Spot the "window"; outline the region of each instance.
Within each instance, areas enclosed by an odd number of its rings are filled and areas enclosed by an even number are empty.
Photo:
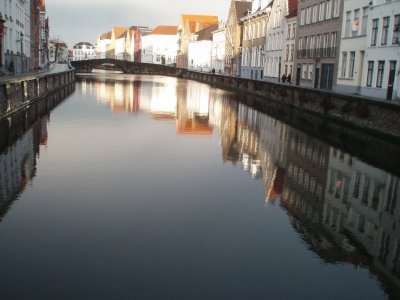
[[[305,9],[302,9],[300,13],[300,24],[302,27],[305,23]]]
[[[329,39],[329,35],[327,32],[325,35],[324,33],[323,48],[323,55],[324,57],[328,56]]]
[[[366,86],[369,87],[371,87],[372,83],[373,74],[374,66],[374,61],[368,61],[368,65],[367,80]]]
[[[362,35],[366,35],[367,31],[368,23],[368,19],[369,7],[364,7],[363,9],[363,13],[362,26],[361,33]]]
[[[302,79],[306,79],[307,77],[307,69],[308,65],[306,64],[302,64]]]
[[[292,37],[292,39],[295,39],[296,33],[296,24],[293,24]],[[400,17],[400,15],[398,16]],[[400,20],[400,18],[398,19]]]
[[[394,18],[394,24],[393,33],[392,44],[400,44],[400,15],[395,15]]]
[[[352,30],[352,34],[353,36],[357,36],[358,34],[359,24],[359,20],[360,10],[358,9],[357,8],[354,12],[353,26]]]
[[[325,2],[321,2],[319,5],[319,21],[323,21],[325,16]]]
[[[384,17],[383,20],[382,30],[381,43],[382,45],[386,45],[387,44],[388,32],[390,20],[390,17]]]
[[[382,87],[383,77],[385,61],[379,61],[378,63],[378,67],[377,80],[376,87],[380,88]]]
[[[286,45],[285,60],[286,61],[290,60],[289,59],[289,45]],[[286,72],[285,74],[287,74]]]
[[[355,52],[353,51],[350,52],[349,70],[349,78],[353,78],[354,77],[354,73],[355,59]]]
[[[331,19],[332,15],[332,2],[333,1],[329,0],[326,3],[326,19],[328,19],[326,20]]]
[[[306,11],[306,24],[310,24],[311,18],[311,11],[312,7],[311,6],[307,8]]]
[[[287,35],[287,37],[285,38],[290,39],[291,35],[291,31],[292,25],[290,24],[288,24]]]
[[[334,0],[333,6],[334,6],[333,12],[333,16],[334,18],[339,17],[340,13],[340,0]]]
[[[376,45],[377,37],[377,33],[378,29],[379,19],[374,19],[372,23],[371,41],[371,46],[375,46]]]
[[[343,52],[342,55],[342,64],[341,77],[346,77],[346,73],[347,59],[347,52]]]
[[[308,64],[308,79],[311,80],[312,80],[313,76],[313,64]]]
[[[314,5],[312,9],[312,23],[316,23],[318,20],[318,5]]]
[[[360,182],[361,178],[361,174],[360,172],[356,172],[355,181],[353,192],[353,197],[357,199],[359,196]]]
[[[331,41],[330,47],[331,45],[330,49],[331,47],[330,51],[330,55],[331,57],[336,56],[336,46],[337,34],[336,32],[332,32],[331,35],[331,39],[330,43]]]
[[[345,37],[349,37],[350,36],[351,20],[351,11],[347,11],[349,12],[346,12],[346,20],[345,31],[344,35]]]

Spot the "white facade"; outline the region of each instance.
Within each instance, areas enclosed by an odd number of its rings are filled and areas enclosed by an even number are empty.
[[[202,72],[209,72],[212,70],[211,65],[211,58],[212,40],[202,40],[200,41],[193,41],[189,43],[188,54],[188,69],[190,70]]]
[[[73,61],[87,60],[96,58],[96,55],[95,46],[87,42],[80,42],[73,46]]]
[[[344,0],[344,8],[342,28],[342,34],[339,53],[339,62],[337,84],[335,91],[345,93],[360,93],[362,84],[363,70],[365,62],[365,53],[369,39],[367,38],[370,32],[371,17],[370,0],[360,0],[358,1]]]
[[[264,73],[264,79],[268,81],[272,81],[276,82],[279,81],[282,74],[282,68],[284,60],[284,50],[285,30],[287,26],[285,17],[286,11],[286,1],[280,0],[275,0],[272,5],[271,14],[267,25],[266,34],[265,62]]]
[[[240,20],[243,22],[243,42],[240,72],[240,77],[252,79],[263,79],[264,75],[265,55],[266,31],[267,25],[269,21],[271,10],[271,0],[259,0],[257,1],[253,1],[252,6],[252,11],[245,17]]]
[[[290,75],[293,81],[294,68],[295,50],[296,33],[297,27],[297,15],[289,18],[286,18],[286,22],[284,22],[285,26],[285,36],[283,49],[285,51],[283,60],[284,60],[282,68],[282,74],[288,76]]]
[[[226,35],[225,29],[225,25],[222,21],[219,26],[219,29],[213,32],[211,56],[211,65],[212,69],[214,69],[217,74],[223,74],[224,70],[225,49]]]
[[[367,40],[367,48],[365,54],[365,62],[363,67],[361,83],[361,94],[382,99],[396,100],[400,100],[400,30],[400,0],[384,1],[386,0],[375,0],[370,6],[369,29]]]
[[[3,39],[4,61],[3,60],[4,66],[3,71],[16,74],[20,74],[29,71],[30,67],[31,45],[30,30],[31,26],[30,21],[30,1],[24,0],[7,0],[9,1],[2,0],[0,6],[0,12],[4,20],[5,32]]]
[[[96,58],[99,59],[105,59],[107,56],[107,50],[109,49],[111,42],[111,32],[101,35],[97,40],[96,45]]]
[[[142,37],[141,62],[148,63],[157,64],[172,65],[176,63],[176,57],[178,49],[178,36],[175,30],[171,35],[167,32],[158,31],[157,27],[153,32],[148,35]]]

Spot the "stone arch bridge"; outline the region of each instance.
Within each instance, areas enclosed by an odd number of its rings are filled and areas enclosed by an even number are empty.
[[[110,59],[92,59],[94,60],[71,61],[71,65],[75,68],[75,73],[91,73],[93,69],[99,68],[110,67],[116,70],[119,69],[124,73],[131,74],[145,74],[162,75],[169,76],[180,77],[183,70],[173,67],[163,65],[144,63],[133,62],[124,60]]]

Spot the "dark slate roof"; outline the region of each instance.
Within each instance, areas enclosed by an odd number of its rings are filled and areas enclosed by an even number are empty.
[[[247,14],[249,10],[250,12],[252,8],[252,4],[251,2],[239,1],[235,1],[235,8],[237,20],[238,24],[239,23],[241,18],[245,17]]]

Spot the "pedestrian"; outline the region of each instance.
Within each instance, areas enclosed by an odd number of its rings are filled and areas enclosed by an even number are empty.
[[[212,71],[213,74],[215,74],[215,68],[213,68]]]
[[[291,84],[291,74],[289,73],[286,79],[289,84]]]
[[[285,74],[283,74],[281,78],[282,79],[282,83],[286,83],[285,82],[287,78]]]

